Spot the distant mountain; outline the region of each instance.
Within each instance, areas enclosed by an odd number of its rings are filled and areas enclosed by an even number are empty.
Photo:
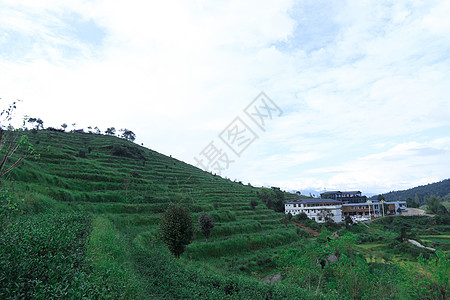
[[[310,189],[301,189],[300,191],[301,195],[299,196],[315,197],[319,197],[321,192],[319,191],[314,190]],[[287,190],[287,192],[295,194],[297,193],[297,190]]]
[[[450,194],[450,179],[446,179],[439,182],[429,184],[409,189],[408,190],[394,191],[388,193],[382,194],[386,200],[390,201],[401,200],[405,200],[408,198],[415,199],[415,195],[417,194],[421,204],[424,202],[424,197],[434,195],[438,196],[443,197]],[[377,198],[375,196],[371,198]]]

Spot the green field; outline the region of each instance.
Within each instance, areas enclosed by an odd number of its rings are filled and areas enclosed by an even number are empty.
[[[222,178],[165,155],[115,137],[102,135],[58,132],[42,130],[27,133],[40,157],[36,160],[28,159],[3,182],[2,197],[15,204],[15,209],[7,210],[6,202],[2,202],[4,214],[0,224],[0,298],[48,298],[168,299],[179,298],[220,299],[337,299],[377,297],[420,298],[438,287],[435,281],[422,283],[431,289],[422,290],[419,257],[431,257],[427,252],[396,241],[400,226],[409,226],[409,235],[412,227],[420,233],[417,237],[431,243],[441,250],[448,250],[448,224],[437,224],[431,217],[384,219],[367,226],[357,225],[341,231],[338,239],[330,238],[332,232],[315,223],[314,228],[322,230],[322,235],[316,238],[291,223],[282,223],[284,215],[266,207],[257,194],[261,189]],[[179,259],[175,259],[157,235],[161,216],[171,203],[177,203],[189,209],[195,222],[201,213],[208,213],[216,222],[211,237],[207,240],[197,229],[193,241]],[[406,280],[408,272],[398,261],[410,262],[417,274],[417,280]],[[317,262],[331,254],[339,256],[339,262],[322,267]],[[281,274],[281,280],[275,284],[268,284],[261,279],[270,274]],[[351,287],[352,275],[366,278],[360,284],[364,289]],[[386,287],[370,286],[369,281],[381,284]],[[259,204],[254,209],[250,205],[252,199]],[[436,234],[426,234],[432,227]],[[306,282],[303,274],[310,274]]]

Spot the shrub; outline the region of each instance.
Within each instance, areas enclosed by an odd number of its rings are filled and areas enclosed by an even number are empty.
[[[301,212],[300,214],[296,215],[296,219],[299,221],[303,221],[308,219],[307,215],[305,214],[307,213]]]
[[[178,204],[171,204],[164,214],[161,220],[160,227],[160,237],[163,242],[167,245],[169,249],[175,257],[179,258],[181,254],[185,251],[186,245],[190,244],[193,238],[194,228],[192,218],[188,210],[184,207]]]
[[[10,224],[0,235],[0,299],[11,299],[15,298],[28,299],[63,298],[67,299],[96,298],[92,293],[95,288],[90,280],[91,276],[91,269],[85,257],[85,245],[91,228],[89,216],[69,214],[71,215],[42,215],[30,217],[22,216]]]
[[[213,218],[209,215],[205,213],[202,213],[198,218],[198,222],[200,229],[201,232],[205,237],[207,240],[211,234],[212,230],[214,227],[215,226]]]

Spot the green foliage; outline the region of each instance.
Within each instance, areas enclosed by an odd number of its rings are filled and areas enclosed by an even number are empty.
[[[444,205],[440,204],[436,212],[438,215],[442,215],[444,216],[449,214],[449,213],[447,209]]]
[[[0,231],[1,229],[3,224],[6,224],[14,215],[18,215],[20,208],[20,203],[19,203],[10,196],[8,190],[3,187],[0,187]]]
[[[406,272],[404,265],[409,262],[415,264],[420,253],[425,257],[431,253],[410,244],[395,241],[401,227],[407,225],[407,236],[427,234],[434,235],[419,242],[431,247],[446,247],[445,238],[438,234],[449,234],[447,214],[434,217],[392,217],[376,220],[370,225],[356,224],[333,235],[339,224],[322,225],[306,218],[301,223],[322,233],[316,240],[305,230],[291,226],[285,228],[280,222],[281,215],[263,205],[252,208],[249,202],[256,199],[256,191],[270,195],[265,203],[276,202],[283,196],[274,189],[264,189],[241,185],[205,172],[179,161],[112,136],[79,134],[40,130],[35,133],[25,132],[42,155],[39,161],[26,161],[8,177],[16,182],[8,189],[18,200],[18,212],[27,214],[10,219],[8,223],[51,215],[58,219],[65,213],[75,211],[87,216],[94,214],[92,225],[88,225],[90,237],[85,239],[83,254],[79,255],[86,269],[76,269],[72,274],[84,278],[78,291],[74,287],[64,298],[114,298],[147,298],[284,299],[314,298],[323,299],[371,298],[382,299],[390,298],[411,299],[409,291],[419,284],[420,273],[416,269]],[[181,203],[192,212],[195,221],[204,211],[214,219],[215,226],[207,242],[198,230],[182,257],[176,260],[159,237],[159,225],[170,202]],[[308,287],[308,268],[304,273],[297,272],[302,279],[293,277],[295,265],[280,265],[281,251],[290,251],[301,257],[308,247],[317,252],[316,260],[311,260],[311,273]],[[284,270],[282,280],[273,286],[262,282],[260,278]],[[3,232],[20,231],[19,226],[6,225]],[[33,242],[44,245],[48,235],[41,235]],[[80,150],[90,152],[83,160],[77,156]],[[285,202],[299,196],[284,193]],[[372,280],[369,285],[358,274]],[[358,285],[366,288],[365,292],[354,284],[355,279]],[[409,287],[405,282],[412,282]]]
[[[277,212],[284,212],[285,208],[284,209],[285,197],[285,193],[282,191],[277,187],[272,187],[271,189],[263,188],[257,193],[257,195],[263,202],[266,206],[267,208],[272,209]]]
[[[417,298],[426,299],[447,299],[450,294],[449,276],[450,272],[450,254],[441,251],[437,251],[435,256],[427,259],[422,256],[418,259],[422,276],[417,285],[413,289]]]
[[[5,299],[16,298],[39,299],[52,297],[57,298],[89,298],[95,296],[94,287],[91,281],[91,268],[85,256],[85,244],[90,231],[90,217],[78,214],[72,215],[40,215],[33,217],[21,217],[16,219],[3,230],[0,236],[0,298]]]
[[[331,232],[323,231],[316,241],[302,242],[297,249],[293,248],[282,251],[278,261],[281,273],[286,277],[285,281],[305,289],[317,296],[322,295],[329,299],[336,294],[345,299],[381,299],[393,297],[404,299],[408,299],[412,296],[409,287],[408,273],[400,267],[395,265],[389,266],[385,264],[371,264],[358,252],[355,245],[358,238],[356,235],[348,233],[338,238],[332,237]]]
[[[115,135],[116,129],[114,127],[110,127],[106,129],[105,134],[108,135],[113,135],[111,136]]]
[[[426,196],[435,195],[440,197],[444,197],[446,195],[450,193],[450,179],[446,179],[439,182],[417,187],[410,189],[402,191],[396,191],[387,193],[382,195],[386,198],[386,201],[390,201],[405,200],[408,198],[414,199],[415,202],[419,202],[421,206],[424,204]]]
[[[178,259],[185,250],[186,246],[192,242],[194,232],[194,228],[192,218],[188,210],[183,206],[179,204],[171,204],[163,215],[161,220],[160,227],[160,237],[163,242],[167,245],[169,249]]]
[[[215,226],[215,224],[213,218],[209,215],[205,213],[201,213],[198,218],[198,222],[200,230],[200,232],[204,235],[207,240],[211,234],[212,230]]]
[[[291,230],[283,230],[285,229],[262,233],[235,235],[231,238],[226,238],[224,239],[206,242],[198,242],[191,245],[187,248],[186,255],[187,257],[195,259],[200,259],[212,257],[219,257],[227,255],[237,254],[246,251],[251,251],[278,246],[291,243],[299,239],[295,231]]]
[[[296,220],[300,221],[304,221],[309,219],[308,218],[306,214],[307,213],[302,212],[301,213],[296,215]]]
[[[253,209],[255,209],[258,204],[258,201],[257,200],[252,198],[250,201],[250,207]]]
[[[295,217],[295,221],[316,231],[320,231],[321,229],[321,225],[315,221],[311,219],[308,218],[306,214],[302,212]]]
[[[440,205],[441,201],[440,197],[435,195],[431,195],[430,197],[425,197],[425,201],[427,205],[430,212],[436,214]]]
[[[142,293],[141,287],[138,279],[134,273],[133,266],[130,262],[131,260],[131,255],[127,247],[124,239],[107,218],[101,217],[96,217],[92,223],[92,232],[87,247],[87,256],[91,259],[93,267],[91,281],[96,287],[98,293],[104,298],[117,299],[121,298],[130,299],[137,299]]]
[[[210,269],[201,262],[195,262],[193,263],[183,259],[178,260],[173,258],[159,243],[151,233],[141,233],[136,238],[134,243],[136,246],[134,255],[140,263],[137,268],[138,274],[146,280],[148,298],[171,299],[304,299],[309,298],[305,291],[295,286],[288,287],[281,284],[271,285],[264,283],[257,279],[237,274],[231,274],[215,269]],[[220,261],[224,261],[228,258],[221,258]]]
[[[127,140],[128,141],[133,142],[135,140],[136,136],[134,132],[125,128],[126,129],[121,129],[118,131],[122,132],[121,137]]]
[[[20,128],[16,129],[9,123],[12,119],[13,112],[16,108],[16,104],[15,102],[0,113],[0,186],[5,176],[19,165],[26,156],[36,156],[33,146],[29,142],[27,136],[23,133],[24,125]],[[21,148],[26,149],[23,154],[17,157],[17,153]]]
[[[142,150],[136,146],[127,144],[115,144],[110,147],[108,147],[113,155],[122,157],[138,159],[145,159],[145,156]]]

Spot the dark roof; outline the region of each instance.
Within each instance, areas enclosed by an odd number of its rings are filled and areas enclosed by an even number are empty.
[[[336,194],[341,192],[339,191],[328,191],[321,193],[322,194]]]
[[[288,204],[299,204],[297,203],[310,204],[327,203],[333,203],[340,204],[341,202],[341,201],[330,199],[318,199],[314,198],[316,199],[300,199],[293,201],[285,203]]]
[[[338,193],[342,194],[346,193],[350,194],[357,193],[361,193],[361,191],[327,191],[320,194],[338,194]]]
[[[364,205],[366,205],[369,203],[367,202],[360,202],[356,203],[356,202],[354,203],[345,203],[341,205],[346,206]],[[406,201],[402,201],[398,200],[400,201],[391,201],[389,202],[385,201],[384,204],[404,203],[406,203]],[[377,200],[369,200],[371,201],[371,205],[373,205],[377,204],[381,205],[381,202]]]

